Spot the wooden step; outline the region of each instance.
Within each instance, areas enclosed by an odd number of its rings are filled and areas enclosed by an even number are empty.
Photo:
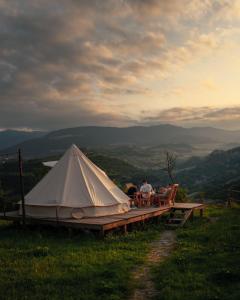
[[[192,209],[188,209],[188,211],[187,209],[183,215],[182,213],[183,217],[184,218],[173,217],[167,220],[165,224],[168,227],[180,227],[184,226],[184,225],[191,216],[193,212],[193,210]]]

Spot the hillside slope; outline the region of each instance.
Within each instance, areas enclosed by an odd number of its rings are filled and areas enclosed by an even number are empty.
[[[185,186],[189,188],[191,192],[204,192],[206,196],[215,199],[225,199],[228,197],[229,193],[228,194],[229,189],[240,189],[240,146],[227,151],[219,151],[221,150],[214,151],[209,155],[204,158],[193,158],[180,166],[181,167],[177,172],[177,180]]]
[[[5,131],[0,131],[0,149],[5,149],[28,140],[41,137],[45,135],[47,133],[39,131],[29,132],[25,131],[9,130],[3,130]]]

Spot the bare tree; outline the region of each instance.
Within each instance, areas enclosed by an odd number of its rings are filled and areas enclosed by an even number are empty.
[[[165,164],[166,168],[165,168],[171,181],[171,183],[174,183],[174,177],[173,173],[176,166],[177,155],[171,152],[167,151],[164,152],[165,156]]]

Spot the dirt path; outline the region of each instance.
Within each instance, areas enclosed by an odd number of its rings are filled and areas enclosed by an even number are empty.
[[[158,293],[155,289],[154,284],[151,279],[150,270],[153,265],[162,261],[166,259],[171,253],[175,246],[176,238],[174,231],[167,230],[162,233],[161,234],[160,238],[152,243],[150,252],[149,253],[145,264],[137,269],[133,274],[133,279],[135,280],[137,287],[134,292],[130,300],[145,300],[150,299]]]

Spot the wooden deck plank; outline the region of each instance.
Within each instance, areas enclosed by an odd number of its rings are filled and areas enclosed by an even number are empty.
[[[161,209],[160,211],[159,209],[157,210],[141,213],[140,211],[138,214],[130,215],[131,214],[127,214],[120,216],[114,216],[113,218],[117,220],[131,220],[138,219],[140,217],[141,219],[145,219],[151,217],[157,216],[162,214],[169,210],[169,208],[168,208],[164,210]]]
[[[56,219],[38,218],[33,218],[27,217],[26,222],[29,224],[33,224],[59,226],[86,229],[91,229],[98,230],[103,232],[107,230],[127,225],[133,223],[140,222],[152,218],[159,216],[169,211],[173,208],[182,209],[203,209],[205,205],[198,203],[175,203],[174,206],[150,207],[140,208],[136,209],[132,209],[128,212],[124,214],[113,215],[109,216],[89,218],[77,219],[60,219],[57,221]],[[0,213],[0,219],[10,220],[14,221],[22,219],[20,215],[18,215],[18,211],[11,212],[7,212],[5,217],[3,213]]]
[[[75,223],[84,224],[99,224],[103,225],[108,224],[114,222],[116,222],[116,218],[112,217],[108,217],[104,218],[98,217],[100,218],[90,218],[84,219],[86,218],[78,220],[79,221]],[[122,218],[119,219],[122,220]]]
[[[173,206],[173,208],[184,209],[199,209],[204,207],[204,204],[200,203],[175,203]]]

